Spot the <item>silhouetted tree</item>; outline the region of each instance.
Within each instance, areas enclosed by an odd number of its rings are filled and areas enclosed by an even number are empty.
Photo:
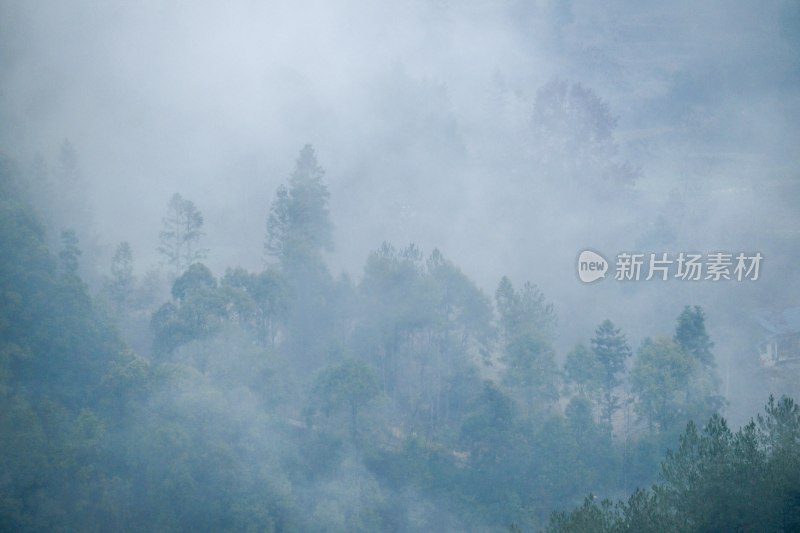
[[[111,277],[107,285],[106,289],[110,299],[114,306],[117,313],[125,312],[134,289],[133,260],[131,248],[128,242],[121,242],[116,249],[111,264]]]
[[[495,295],[502,337],[502,360],[506,367],[503,376],[503,383],[521,392],[528,407],[547,405],[558,398],[557,374],[551,342],[556,322],[556,316],[552,305],[546,302],[544,296],[536,286],[526,283],[520,291],[516,291],[508,278],[502,277]]]
[[[283,268],[287,270],[300,264],[321,261],[320,252],[332,249],[332,228],[328,212],[329,193],[323,181],[324,171],[318,163],[313,147],[306,144],[301,150],[290,178],[288,188],[282,185],[277,189],[267,222],[267,236],[265,242],[266,256],[276,258]]]
[[[675,332],[673,339],[685,350],[706,367],[714,366],[713,356],[711,350],[714,344],[710,340],[705,327],[705,315],[702,309],[698,306],[691,307],[686,306],[678,317]]]
[[[202,229],[204,221],[203,216],[192,201],[184,199],[180,194],[175,193],[170,200],[167,214],[163,219],[163,228],[159,235],[160,243],[158,250],[162,255],[166,264],[172,267],[173,273],[177,276],[192,264],[205,258],[208,251],[199,247],[199,241],[203,234]]]
[[[632,354],[630,347],[620,329],[616,328],[610,320],[605,320],[595,331],[595,336],[591,339],[592,351],[603,370],[601,385],[601,398],[603,410],[603,416],[606,422],[610,427],[614,412],[620,407],[619,398],[615,392],[622,382],[621,377],[625,370],[626,361]]]
[[[352,359],[347,359],[341,363],[328,367],[321,372],[316,380],[315,389],[321,400],[326,413],[330,413],[342,407],[346,407],[349,413],[351,436],[355,439],[358,433],[358,418],[359,410],[368,402],[377,396],[380,391],[377,379],[371,368],[362,362]]]

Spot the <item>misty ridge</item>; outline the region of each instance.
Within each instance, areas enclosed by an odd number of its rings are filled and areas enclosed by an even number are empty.
[[[800,7],[796,2],[592,2],[562,0],[261,3],[0,2],[0,531],[536,531],[571,532],[800,531],[800,406],[800,277],[799,141]],[[685,253],[763,256],[758,279],[620,281],[613,276],[617,254],[670,255]],[[611,263],[604,279],[581,283],[577,259],[584,249]]]

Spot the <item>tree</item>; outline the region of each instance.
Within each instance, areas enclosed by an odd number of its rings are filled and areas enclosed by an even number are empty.
[[[677,319],[676,328],[673,338],[690,357],[697,363],[688,392],[687,404],[690,409],[691,416],[703,418],[718,410],[725,404],[725,400],[719,393],[719,378],[716,373],[714,357],[711,351],[714,345],[706,331],[705,324],[705,314],[699,306],[692,308],[686,306]]]
[[[408,425],[429,437],[435,432],[457,427],[472,396],[481,387],[475,361],[489,358],[489,344],[493,337],[491,302],[484,293],[451,262],[435,249],[426,259],[414,244],[400,250],[385,242],[379,249],[370,254],[359,290],[359,310],[353,339],[359,353],[371,353],[385,394],[390,398],[392,407],[412,407],[404,413]]]
[[[275,269],[269,269],[257,274],[248,272],[240,268],[227,270],[222,282],[223,286],[243,293],[244,299],[237,298],[234,302],[236,312],[242,321],[252,324],[257,332],[260,339],[269,346],[274,347],[279,325],[285,321],[289,304],[285,277]]]
[[[620,375],[624,373],[626,361],[632,354],[630,347],[620,329],[616,328],[610,320],[604,320],[595,331],[595,336],[591,341],[592,351],[603,370],[601,383],[603,415],[606,422],[610,427],[614,412],[620,407],[619,399],[614,392],[621,383]]]
[[[535,156],[540,164],[550,170],[553,175],[567,180],[567,185],[600,193],[611,183],[615,189],[632,186],[641,172],[627,162],[619,163],[616,158],[618,150],[613,134],[618,121],[610,112],[608,104],[591,90],[579,83],[570,83],[557,79],[549,82],[537,91],[532,118],[533,139]]]
[[[674,340],[666,338],[658,338],[654,340],[645,339],[639,349],[631,373],[632,390],[638,397],[637,409],[642,416],[646,417],[651,427],[655,424],[663,430],[668,428],[675,422],[682,419],[688,413],[687,396],[690,377],[694,370],[694,360]]]
[[[507,339],[526,334],[548,341],[554,337],[557,320],[555,310],[551,303],[547,303],[544,295],[536,285],[526,282],[520,291],[516,291],[508,277],[502,276],[495,294],[497,309],[500,316],[500,324],[502,332]]]
[[[169,354],[182,345],[195,340],[207,339],[215,334],[228,316],[228,301],[225,294],[218,289],[217,281],[207,267],[200,263],[196,263],[174,281],[171,292],[174,301],[165,303],[151,316],[151,327],[154,333],[153,347],[156,354]],[[200,371],[205,372],[205,361],[200,361]]]
[[[516,291],[507,277],[502,277],[495,295],[501,328],[502,358],[506,368],[503,374],[503,383],[518,390],[524,396],[526,404],[530,407],[541,404],[549,404],[558,399],[558,391],[555,380],[557,373],[551,342],[554,335],[556,316],[552,304],[546,303],[543,293],[534,285],[526,283],[520,291]]]
[[[341,318],[333,307],[337,297],[337,289],[323,258],[323,252],[332,249],[332,233],[328,209],[329,192],[322,181],[324,170],[319,166],[313,148],[307,144],[300,152],[288,182],[288,187],[282,185],[278,188],[267,222],[267,234],[264,245],[268,264],[274,262],[280,272],[285,278],[290,300],[289,311],[287,315],[283,348],[292,355],[293,362],[310,371],[317,365],[325,352],[329,350]]]
[[[203,235],[202,228],[204,221],[203,216],[192,201],[184,199],[180,194],[175,193],[170,200],[167,214],[163,219],[163,230],[159,233],[160,243],[158,250],[164,257],[164,262],[172,268],[175,275],[179,275],[192,264],[205,258],[208,250],[199,248],[199,240]]]
[[[131,248],[128,242],[121,242],[117,247],[111,262],[111,278],[108,283],[106,289],[117,313],[123,313],[128,305],[129,301],[134,289],[133,260]]]
[[[605,369],[596,356],[594,352],[586,348],[583,344],[579,344],[572,350],[567,355],[564,367],[564,371],[567,381],[573,384],[577,387],[579,394],[589,396],[596,402],[600,401],[600,393],[605,373]]]
[[[508,396],[496,384],[486,380],[480,395],[473,402],[472,409],[464,421],[461,428],[461,438],[470,450],[471,458],[478,466],[489,467],[507,457],[503,452],[512,448],[514,441],[512,434],[515,430],[517,419],[516,405],[512,398]]]
[[[778,401],[770,397],[764,413],[735,432],[731,431],[725,419],[714,413],[702,430],[690,421],[679,440],[678,448],[667,452],[661,467],[661,481],[649,490],[637,489],[626,502],[614,504],[606,499],[599,504],[590,495],[583,505],[567,513],[553,513],[547,531],[554,533],[640,533],[730,531],[788,532],[800,530],[800,410],[793,400],[785,397]]]
[[[317,378],[315,386],[315,390],[322,402],[324,410],[328,414],[344,406],[349,410],[351,434],[354,440],[358,433],[358,418],[359,410],[368,402],[379,394],[380,390],[376,376],[372,369],[362,362],[352,359],[345,359],[341,364],[328,367],[321,372]]]
[[[285,256],[286,252],[287,242],[290,238],[290,229],[289,208],[290,200],[288,190],[283,184],[277,188],[275,198],[271,206],[267,222],[267,236],[264,244],[265,254],[279,259]]]
[[[673,338],[680,346],[706,367],[714,367],[713,355],[710,350],[714,345],[706,331],[705,324],[705,315],[701,307],[695,305],[693,309],[686,305],[678,318],[675,331]]]
[[[321,252],[332,250],[332,228],[329,217],[328,204],[330,195],[323,181],[324,171],[318,163],[313,147],[306,144],[301,150],[290,178],[288,189],[282,185],[278,187],[267,222],[267,236],[264,244],[266,256],[276,258],[286,271],[298,263],[319,261]]]

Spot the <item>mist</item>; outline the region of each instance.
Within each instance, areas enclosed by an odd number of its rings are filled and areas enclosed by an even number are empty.
[[[36,469],[32,454],[5,452],[11,480],[2,484],[2,528],[43,531],[55,527],[107,530],[474,531],[541,530],[553,513],[575,507],[589,493],[618,500],[660,481],[660,463],[691,419],[700,428],[716,413],[737,429],[759,413],[769,397],[799,396],[800,323],[792,323],[800,292],[800,5],[789,0],[688,2],[543,0],[226,2],[0,1],[0,153],[9,213],[23,205],[42,226],[41,234],[12,216],[3,222],[7,316],[0,322],[7,350],[0,367],[7,412],[8,435],[60,435],[88,467],[41,466],[60,454],[57,444],[42,445]],[[618,254],[681,254],[731,253],[763,256],[758,279],[684,280],[616,280]],[[643,369],[650,355],[675,358],[653,376],[687,368],[669,397],[671,418],[646,402],[655,387]],[[610,264],[604,280],[583,284],[576,271],[582,250],[595,250]],[[169,221],[200,216],[187,248],[169,249]],[[65,502],[76,479],[93,479],[77,513]],[[786,334],[787,358],[763,355]],[[607,335],[621,363],[602,362]],[[52,430],[44,401],[64,420]],[[89,424],[97,441],[73,441]],[[29,321],[61,313],[79,320]],[[11,253],[23,239],[31,251]],[[43,302],[40,294],[71,294]]]

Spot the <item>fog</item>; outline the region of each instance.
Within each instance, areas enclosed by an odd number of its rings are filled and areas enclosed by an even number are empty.
[[[327,185],[333,246],[321,255],[333,278],[368,291],[370,254],[387,241],[400,250],[412,242],[427,256],[437,249],[491,300],[503,275],[519,289],[527,282],[535,284],[558,315],[550,343],[559,368],[577,343],[588,346],[598,324],[610,318],[636,352],[645,338],[673,336],[675,320],[686,306],[702,306],[713,348],[722,412],[736,428],[758,413],[769,394],[798,396],[800,375],[795,367],[764,368],[758,358],[765,336],[757,317],[800,305],[800,149],[800,6],[794,1],[602,2],[559,0],[469,0],[234,2],[0,1],[0,151],[21,170],[54,252],[62,229],[75,229],[83,252],[79,271],[93,297],[100,298],[118,242],[130,242],[138,281],[159,270],[158,296],[137,315],[117,320],[121,338],[137,356],[155,365],[149,319],[169,297],[170,277],[158,251],[160,230],[174,192],[192,201],[203,214],[203,262],[220,281],[229,267],[258,272],[276,261],[264,252],[268,216],[280,184],[288,184],[303,146],[312,145]],[[340,473],[279,494],[302,507],[312,500],[334,502],[311,523],[341,530],[353,526],[331,508],[374,508],[402,499],[410,517],[397,529],[467,528],[456,507],[432,504],[420,486],[373,492],[376,502],[344,490],[338,479],[360,479],[369,487],[384,483],[372,464],[355,452],[333,468]],[[761,253],[764,258],[757,281],[615,281],[614,259],[621,253]],[[330,350],[325,340],[292,341],[291,319],[268,350],[270,374],[292,374],[280,387],[307,392],[324,359],[302,364],[282,359],[299,350]],[[225,335],[179,348],[175,361],[194,361],[193,350],[225,352],[236,376],[247,376],[251,368],[231,354],[248,352],[245,332],[224,325]],[[238,380],[215,383],[219,411],[241,421],[263,407]],[[584,249],[596,250],[612,263],[605,280],[585,285],[576,277],[576,257]],[[293,437],[274,436],[259,426],[245,460],[284,454]],[[359,326],[324,324],[314,332],[341,331],[343,353],[358,358]],[[280,393],[271,421],[300,417],[290,391]],[[395,398],[389,395],[362,415],[373,421],[395,417]],[[496,346],[491,365],[476,365],[480,378],[497,381],[504,364]],[[149,401],[156,410],[166,401],[155,392]],[[605,488],[617,497],[634,486]],[[283,466],[267,462],[265,468],[279,476]],[[486,522],[506,528],[513,518]],[[541,513],[526,525],[543,527]],[[552,502],[580,501],[584,493]],[[562,412],[570,394],[554,404]],[[311,328],[315,314],[302,317]]]

